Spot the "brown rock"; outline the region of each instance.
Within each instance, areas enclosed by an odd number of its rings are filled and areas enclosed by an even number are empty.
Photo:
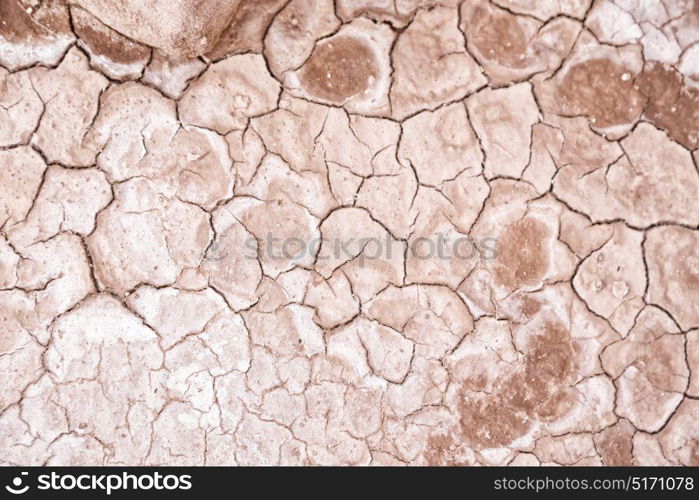
[[[484,423],[480,427],[471,425],[463,431],[474,446],[501,449],[506,446],[523,447],[549,432],[558,435],[569,432],[595,432],[614,422],[614,387],[607,377],[596,375],[602,369],[593,361],[609,342],[617,338],[606,324],[592,315],[569,287],[557,285],[529,294],[516,294],[501,303],[500,314],[506,315],[506,319],[497,321],[490,318],[479,319],[475,332],[461,342],[459,346],[447,359],[447,365],[453,378],[462,384],[453,391],[449,390],[448,399],[456,404],[464,403],[461,411],[465,423],[473,417]],[[501,430],[493,423],[496,419],[501,425]]]
[[[558,229],[558,218],[561,208],[557,203],[543,200],[530,205],[530,201],[538,196],[533,188],[527,184],[508,180],[491,181],[491,192],[478,221],[471,232],[471,236],[491,247],[494,241],[494,251],[482,260],[482,264],[487,273],[473,278],[492,282],[484,286],[492,290],[494,299],[504,298],[516,289],[531,290],[540,288],[543,283],[560,279],[568,279],[575,266],[575,259],[568,249],[557,239]]]
[[[346,100],[367,91],[372,82],[378,78],[377,62],[372,52],[366,44],[359,40],[348,37],[336,37],[317,46],[304,68],[300,77],[301,83],[307,91],[322,100],[334,103],[342,103]]]
[[[629,77],[625,77],[628,73],[622,67],[603,59],[591,59],[570,68],[559,91],[559,97],[567,105],[568,113],[588,115],[597,128],[607,128],[633,121],[641,111],[642,100]]]
[[[531,285],[537,283],[545,274],[549,266],[547,255],[543,250],[541,244],[543,240],[550,236],[544,224],[533,219],[522,219],[511,224],[502,235],[502,242],[498,248],[498,261],[502,264],[494,269],[496,281],[509,288],[518,288],[523,285]]]

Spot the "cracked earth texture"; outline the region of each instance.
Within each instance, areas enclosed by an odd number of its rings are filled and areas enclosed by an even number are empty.
[[[699,465],[699,0],[233,0],[193,1],[0,0],[0,464],[69,465],[258,465],[262,464],[415,465]],[[482,245],[471,259],[418,254],[411,249],[444,236],[497,242],[490,258]],[[370,237],[393,249],[377,259],[368,245],[338,255],[328,243]],[[271,235],[281,242],[323,241],[304,254],[273,254]]]

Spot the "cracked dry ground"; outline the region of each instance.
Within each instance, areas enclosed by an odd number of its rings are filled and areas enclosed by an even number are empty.
[[[157,15],[144,2],[0,0],[0,462],[4,464],[100,465],[330,464],[699,465],[699,0],[315,0],[216,0],[194,10],[190,1],[156,1]],[[474,241],[497,240],[496,255],[453,259],[411,251],[421,242],[469,236]],[[372,259],[368,245],[338,256],[329,243],[369,237],[391,244],[390,254]],[[302,256],[271,254],[269,235],[323,243]]]

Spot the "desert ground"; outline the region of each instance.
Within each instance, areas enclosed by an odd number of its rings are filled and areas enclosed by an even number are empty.
[[[160,0],[0,0],[0,464],[18,465],[699,465],[699,0]]]

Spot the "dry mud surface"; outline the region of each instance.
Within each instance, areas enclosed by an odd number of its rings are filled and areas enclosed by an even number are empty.
[[[101,465],[332,464],[699,465],[699,0],[240,0],[190,1],[0,0],[0,464]]]

